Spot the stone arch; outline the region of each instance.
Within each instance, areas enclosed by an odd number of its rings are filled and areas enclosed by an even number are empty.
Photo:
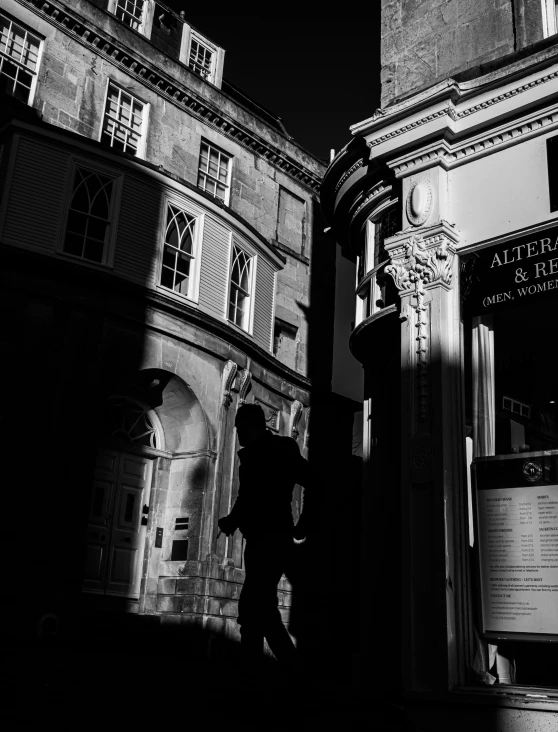
[[[165,449],[172,453],[192,452],[207,449],[209,444],[209,431],[206,416],[195,393],[182,378],[162,369],[153,368],[141,371],[138,385],[144,397],[143,401],[149,404],[156,414],[163,429]]]

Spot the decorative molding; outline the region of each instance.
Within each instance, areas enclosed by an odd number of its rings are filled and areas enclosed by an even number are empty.
[[[389,247],[391,263],[385,267],[385,272],[391,275],[397,287],[403,295],[416,290],[416,286],[419,281],[422,286],[437,283],[442,283],[447,286],[451,286],[453,271],[453,258],[455,254],[455,248],[444,234],[437,234],[426,239],[412,234],[406,242]]]
[[[229,359],[225,364],[222,376],[222,403],[224,408],[228,409],[232,401],[232,387],[237,373],[238,367],[236,363]]]
[[[301,402],[296,400],[291,403],[290,428],[290,435],[293,439],[297,439],[299,435],[298,424],[300,420],[303,410],[303,406]]]
[[[191,89],[162,71],[155,68],[114,39],[92,29],[90,24],[63,6],[56,5],[54,0],[17,0],[23,5],[30,8],[40,16],[100,57],[123,70],[137,81],[171,103],[177,106],[247,149],[251,152],[259,155],[304,186],[317,193],[322,179],[309,170],[302,167],[283,152],[224,114],[221,109],[199,96]]]
[[[241,405],[245,404],[247,395],[251,385],[251,381],[252,375],[248,369],[244,369],[240,378],[239,391],[239,404]]]
[[[428,307],[425,301],[425,287],[435,285],[451,288],[452,282],[456,234],[452,231],[452,237],[447,236],[448,226],[444,221],[435,233],[427,238],[412,235],[405,241],[396,241],[387,247],[392,263],[385,267],[385,272],[392,276],[401,295],[412,294],[411,303],[415,309],[416,373],[418,396],[418,422],[423,423],[428,420],[428,370],[429,364]]]
[[[386,134],[369,141],[367,144],[372,148],[379,144],[425,124],[437,118],[447,115],[454,121],[462,119],[482,110],[518,95],[540,85],[548,82],[558,77],[558,70],[540,78],[522,85],[514,89],[498,95],[460,111],[458,111],[453,103],[448,103],[446,107],[423,117],[411,123],[402,126]]]
[[[267,427],[275,432],[279,432],[280,420],[280,409],[259,398],[254,399],[254,403],[259,404],[262,408],[265,414]]]
[[[336,195],[339,190],[346,180],[359,168],[364,164],[364,160],[360,159],[349,168],[341,177],[336,184],[334,190],[334,195]]]
[[[422,166],[431,165],[433,161],[441,163],[445,169],[449,169],[477,157],[481,157],[489,152],[518,142],[527,136],[536,134],[544,128],[558,127],[558,110],[551,112],[547,112],[530,120],[517,123],[505,130],[501,130],[477,141],[465,143],[459,147],[450,147],[442,144],[435,150],[431,150],[425,153],[419,153],[415,157],[394,166],[394,171],[397,176],[415,171]]]
[[[371,203],[374,203],[376,199],[380,199],[390,195],[392,191],[392,185],[381,182],[371,188],[357,207],[351,217],[351,223],[354,221],[362,210],[364,208]]]
[[[451,114],[449,110],[454,105],[449,105],[444,108],[413,122],[396,129],[372,140],[368,141],[368,147],[372,148],[384,142],[425,124],[440,117],[448,115],[454,120],[455,109]]]
[[[433,198],[433,191],[431,183],[428,179],[419,179],[412,184],[408,193],[406,201],[406,212],[407,218],[413,226],[420,226],[426,222],[432,210]]]

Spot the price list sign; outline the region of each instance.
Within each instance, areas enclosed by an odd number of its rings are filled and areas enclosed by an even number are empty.
[[[553,484],[548,482],[555,467],[547,461],[535,458],[508,460],[500,471],[495,462],[476,466],[476,480],[477,532],[483,626],[485,634],[518,638],[517,634],[535,635],[550,641],[549,636],[558,635],[558,480]],[[524,483],[507,487],[497,487],[506,477],[513,483]]]

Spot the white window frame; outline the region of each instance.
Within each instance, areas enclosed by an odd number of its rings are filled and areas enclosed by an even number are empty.
[[[225,317],[228,323],[242,332],[251,336],[253,335],[254,308],[257,264],[257,255],[253,253],[236,238],[231,233],[230,237],[229,260],[225,309]],[[230,301],[232,285],[232,277],[233,257],[235,246],[242,250],[248,256],[250,260],[249,291],[249,301],[248,312],[246,317],[247,323],[247,327],[240,326],[229,318]]]
[[[123,23],[126,27],[147,37],[150,38],[152,29],[154,10],[154,4],[153,0],[144,0],[144,3],[141,22],[137,30],[127,24]],[[116,17],[117,4],[118,0],[109,0],[108,11]],[[124,22],[119,20],[120,23]]]
[[[156,288],[167,295],[176,298],[181,301],[185,301],[199,303],[199,288],[203,242],[203,234],[205,219],[205,214],[191,210],[184,199],[174,196],[165,196],[164,201],[164,212],[159,239],[161,244],[158,250],[158,260]],[[189,290],[187,294],[180,293],[161,284],[163,265],[163,257],[165,245],[168,213],[169,206],[173,206],[196,219],[193,243],[192,265],[189,276]]]
[[[123,175],[120,171],[101,165],[96,161],[76,156],[71,159],[68,172],[65,200],[65,207],[61,223],[57,254],[72,261],[89,267],[105,269],[114,267],[115,250],[118,230],[118,218],[120,210],[122,191]],[[68,220],[74,189],[74,182],[77,168],[83,168],[113,179],[113,189],[109,214],[109,231],[105,245],[102,262],[96,262],[64,251],[64,244]]]
[[[194,40],[205,47],[212,52],[211,68],[209,74],[205,77],[192,70],[192,73],[210,83],[219,86],[222,74],[222,58],[223,54],[222,49],[211,42],[193,29],[185,23],[183,27],[183,31],[179,58],[182,63],[190,69],[190,57],[192,41]]]
[[[543,37],[546,38],[555,34],[558,33],[558,25],[556,16],[557,10],[557,5],[556,0],[541,0],[542,23],[543,27]]]
[[[232,171],[234,156],[206,139],[201,138],[197,175],[198,173],[197,184],[198,188],[201,190],[217,199],[221,200],[225,205],[229,205],[230,199]],[[204,188],[199,185],[199,179],[200,173],[215,180],[209,173],[201,170],[202,145],[205,145],[228,157],[228,165],[226,187],[225,199],[221,199],[218,195],[212,194]]]
[[[34,102],[37,86],[38,75],[42,60],[44,45],[44,38],[35,32],[29,30],[28,26],[2,9],[0,9],[0,14],[11,23],[14,23],[39,43],[39,49],[37,55],[36,70],[33,72],[27,69],[25,70],[32,75],[32,82],[30,90],[29,98],[27,102],[28,106],[32,107]],[[1,54],[6,58],[10,58],[11,62],[20,65],[11,57],[6,54]]]
[[[145,100],[137,96],[110,78],[108,78],[106,85],[104,99],[104,105],[99,136],[99,142],[103,142],[105,117],[107,116],[107,103],[109,90],[111,86],[116,89],[132,98],[136,102],[142,105],[142,123],[140,136],[140,140],[135,157],[141,159],[145,159],[146,142],[148,121],[150,106]],[[110,146],[111,149],[116,150],[113,146]],[[126,151],[130,155],[132,154]]]

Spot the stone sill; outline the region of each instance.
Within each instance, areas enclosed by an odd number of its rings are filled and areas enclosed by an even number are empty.
[[[470,705],[500,707],[549,712],[558,712],[558,689],[552,689],[514,685],[506,686],[496,685],[491,687],[477,686],[457,687],[451,691],[444,692],[422,691],[404,691],[402,697],[405,702],[429,703],[455,705]]]

